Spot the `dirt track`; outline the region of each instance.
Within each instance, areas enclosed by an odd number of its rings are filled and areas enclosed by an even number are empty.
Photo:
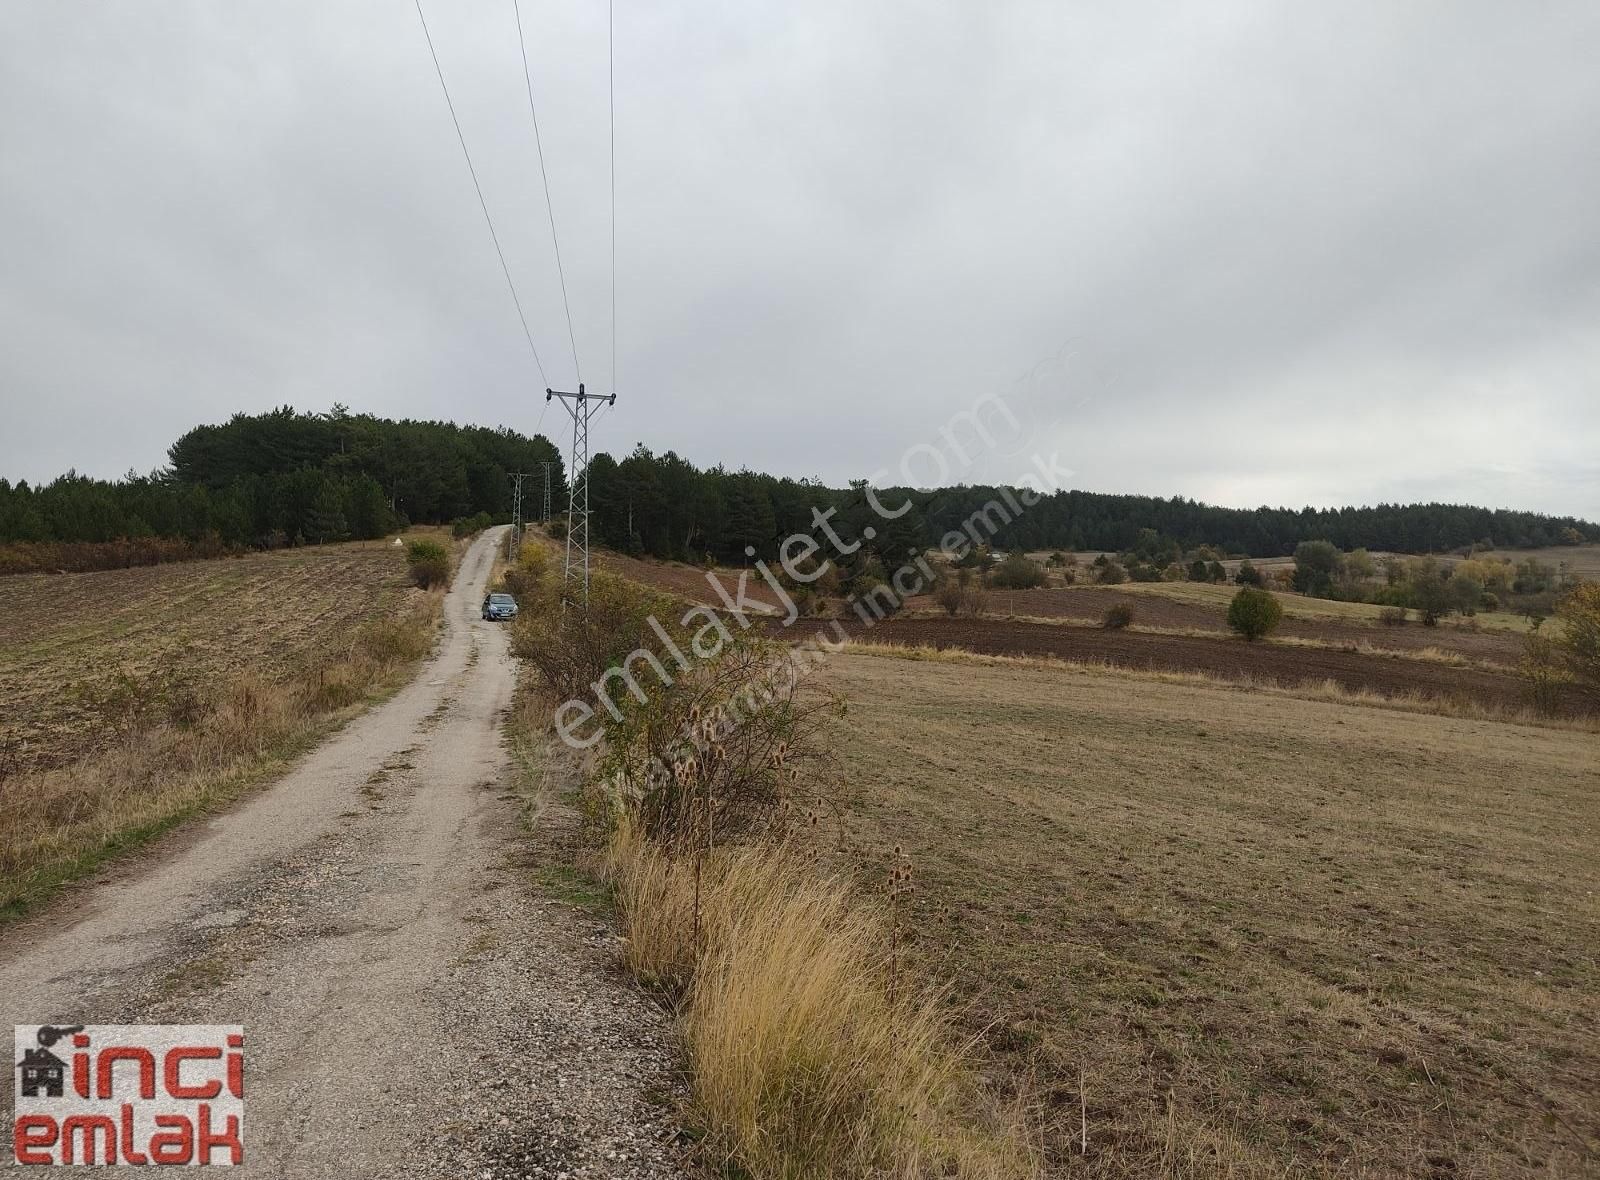
[[[498,727],[515,679],[503,632],[476,617],[498,529],[473,545],[446,603],[446,635],[413,684],[306,757],[289,775],[225,815],[185,829],[22,924],[0,930],[0,1023],[243,1023],[247,1043],[246,1173],[269,1177],[598,1177],[675,1175],[671,1130],[659,1104],[678,1084],[661,1014],[614,973],[610,932],[529,890],[516,808],[505,793],[507,767]],[[1,1094],[9,1125],[12,1069]]]

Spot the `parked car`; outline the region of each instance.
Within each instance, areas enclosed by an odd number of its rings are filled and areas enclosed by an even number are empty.
[[[487,621],[507,621],[515,618],[518,612],[518,605],[512,595],[503,593],[491,593],[485,597],[482,608],[482,618]]]

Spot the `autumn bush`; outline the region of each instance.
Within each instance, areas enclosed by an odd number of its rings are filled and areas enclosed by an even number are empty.
[[[1584,688],[1589,694],[1600,697],[1600,583],[1581,583],[1557,603],[1556,614],[1562,623],[1559,644],[1566,667],[1573,680]]]

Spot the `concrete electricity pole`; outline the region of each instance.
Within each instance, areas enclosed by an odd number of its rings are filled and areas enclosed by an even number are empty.
[[[605,405],[615,403],[616,395],[587,394],[581,382],[576,393],[547,389],[547,401],[558,396],[572,417],[574,430],[569,475],[569,514],[563,586],[563,603],[578,602],[586,609],[588,604],[590,531],[589,482],[589,426],[591,418]]]

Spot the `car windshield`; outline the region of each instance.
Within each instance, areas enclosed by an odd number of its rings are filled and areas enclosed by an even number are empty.
[[[507,594],[492,594],[489,596],[491,604],[496,605],[515,605],[515,601],[513,597]]]

